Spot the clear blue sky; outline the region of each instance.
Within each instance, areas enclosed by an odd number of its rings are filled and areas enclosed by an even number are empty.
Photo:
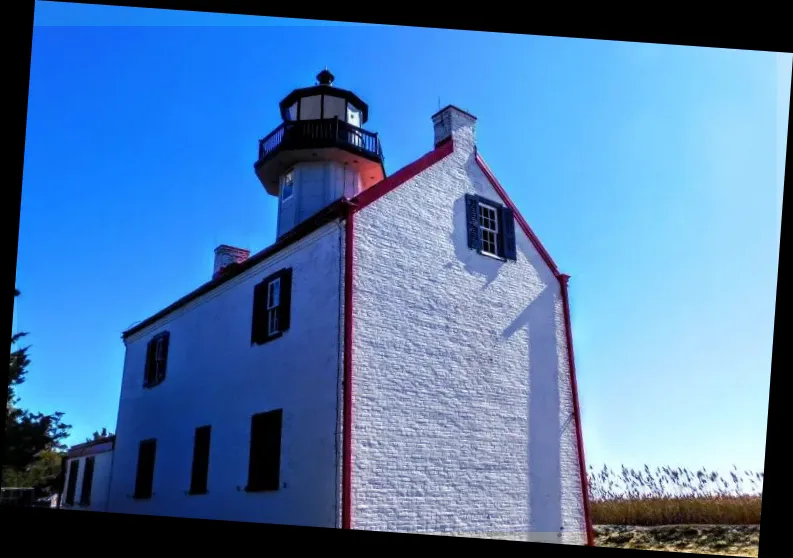
[[[17,276],[19,298],[13,327],[30,332],[32,366],[27,384],[20,390],[24,406],[45,412],[64,410],[76,443],[103,426],[114,430],[124,355],[121,333],[210,278],[214,247],[222,242],[258,251],[274,241],[276,202],[262,189],[252,170],[258,141],[279,123],[277,102],[293,88],[309,85],[325,64],[336,74],[338,86],[354,90],[371,105],[369,128],[381,134],[389,174],[432,148],[431,116],[441,104],[454,103],[478,116],[478,144],[484,157],[571,282],[572,312],[587,458],[590,463],[763,468],[790,83],[791,55],[456,31],[291,22],[252,17],[44,3],[36,5]]]

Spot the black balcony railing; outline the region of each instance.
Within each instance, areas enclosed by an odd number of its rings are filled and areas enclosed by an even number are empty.
[[[259,142],[259,158],[260,162],[279,149],[296,149],[330,147],[336,146],[357,151],[363,155],[383,161],[382,149],[377,134],[349,124],[335,117],[334,119],[326,119],[289,121],[283,123],[266,137]]]

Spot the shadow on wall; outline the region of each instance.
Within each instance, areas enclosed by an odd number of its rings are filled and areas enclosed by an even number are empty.
[[[559,417],[560,410],[558,364],[554,292],[546,282],[542,291],[516,318],[503,332],[504,338],[510,338],[523,328],[527,329],[529,371],[528,423],[528,441],[527,454],[529,478],[529,541],[561,543],[562,518],[561,461],[561,433]]]
[[[563,537],[561,443],[562,434],[570,420],[565,421],[565,427],[560,426],[559,364],[559,350],[557,332],[555,288],[557,278],[516,222],[518,263],[526,275],[511,274],[520,284],[515,286],[521,289],[532,289],[532,283],[538,287],[538,294],[502,332],[502,337],[507,340],[524,328],[526,332],[528,359],[528,434],[527,455],[529,496],[528,541],[560,543]],[[453,225],[450,240],[454,247],[456,260],[445,264],[446,269],[461,268],[467,273],[486,279],[482,289],[487,289],[498,277],[505,265],[517,265],[481,255],[468,247],[465,199],[464,195],[453,201]],[[474,181],[477,193],[500,203],[505,203],[493,192],[484,186],[487,182],[472,153],[466,162],[466,171],[469,176],[482,178]],[[518,299],[525,300],[524,292]]]

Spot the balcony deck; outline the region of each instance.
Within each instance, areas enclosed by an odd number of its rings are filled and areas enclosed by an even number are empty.
[[[300,161],[315,160],[319,157],[354,165],[361,172],[365,188],[385,177],[384,159],[381,145],[377,134],[349,124],[337,118],[329,119],[286,121],[259,142],[258,158],[254,166],[257,174],[268,192],[273,195],[277,195],[278,187],[278,176],[288,167]]]
[[[383,153],[377,134],[349,124],[335,117],[334,119],[326,119],[290,121],[285,122],[259,142],[259,155],[256,165],[258,167],[280,150],[291,149],[302,149],[336,147],[353,151],[364,157],[377,162],[383,162]]]

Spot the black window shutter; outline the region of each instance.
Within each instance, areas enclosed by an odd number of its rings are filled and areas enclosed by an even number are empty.
[[[142,499],[151,498],[153,491],[153,480],[155,459],[156,447],[156,440],[153,439],[140,442],[134,497],[138,499]]]
[[[261,282],[254,287],[252,318],[251,343],[261,343],[265,340],[267,333],[267,280]]]
[[[253,415],[251,423],[251,435],[248,482],[247,491],[259,491],[278,490],[280,482],[280,471],[282,416],[282,409]]]
[[[70,506],[74,504],[75,494],[76,492],[77,478],[79,470],[79,461],[80,460],[76,459],[71,462],[69,472],[69,476],[66,495],[65,502]]]
[[[280,279],[279,323],[279,327],[280,331],[284,331],[289,330],[291,318],[291,302],[292,280],[292,268],[286,268],[281,272]]]
[[[204,426],[196,428],[195,435],[190,494],[203,494],[207,492],[208,471],[211,430],[211,426]]]
[[[154,354],[155,346],[155,340],[150,340],[147,346],[147,351],[145,367],[144,378],[144,385],[149,385],[153,383],[154,379],[155,353]]]
[[[502,235],[503,258],[514,261],[517,259],[516,248],[515,226],[514,223],[514,214],[511,208],[507,207],[502,207],[501,211]]]
[[[87,457],[84,470],[81,492],[80,504],[84,506],[90,505],[92,486],[92,482],[94,470],[94,457]]]
[[[164,332],[161,336],[162,350],[162,360],[159,364],[159,366],[157,369],[157,376],[156,380],[158,383],[164,380],[166,372],[168,357],[169,341],[170,335],[168,332]]]
[[[468,248],[476,250],[480,250],[481,246],[479,219],[479,202],[476,196],[470,194],[466,194],[465,197],[467,226],[467,234]]]

